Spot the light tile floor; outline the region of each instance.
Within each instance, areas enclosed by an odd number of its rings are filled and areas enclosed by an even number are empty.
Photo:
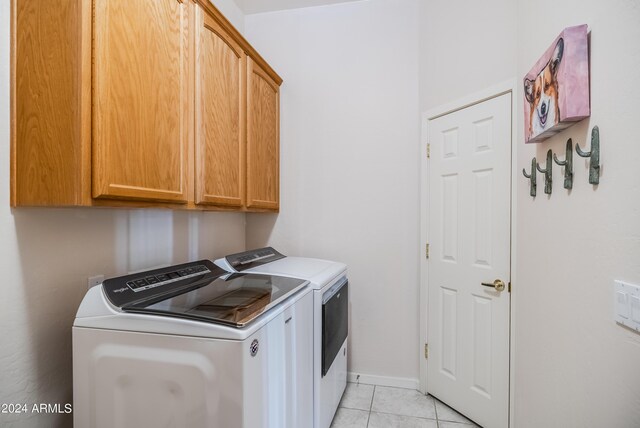
[[[426,396],[415,390],[362,384],[348,383],[347,387],[333,421],[331,428],[464,428],[479,427],[471,421],[431,396]]]

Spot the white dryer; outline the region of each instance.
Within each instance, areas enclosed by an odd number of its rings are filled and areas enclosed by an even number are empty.
[[[347,378],[347,361],[348,315],[349,310],[348,293],[347,266],[342,263],[312,258],[288,257],[269,247],[229,255],[215,261],[217,265],[230,272],[256,273],[283,276],[308,280],[313,291],[313,397],[314,428],[329,428],[345,389]]]
[[[313,295],[306,280],[258,274],[230,274],[207,260],[107,280],[88,292],[79,309],[73,328],[73,360],[74,426],[86,428],[162,427],[183,428],[299,428],[312,426],[313,411],[312,364],[313,358],[312,325]]]

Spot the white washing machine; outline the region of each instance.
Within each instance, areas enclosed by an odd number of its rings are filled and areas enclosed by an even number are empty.
[[[259,274],[229,274],[207,260],[107,280],[88,292],[79,309],[73,328],[73,360],[74,426],[85,428],[164,427],[181,428],[301,428],[313,425],[313,322],[313,294],[306,280]]]
[[[348,303],[348,283],[345,264],[319,259],[284,256],[273,248],[268,247],[231,255],[215,261],[217,265],[230,272],[249,272],[298,278],[309,281],[313,292],[313,398],[314,428],[329,428],[345,389],[347,378]]]

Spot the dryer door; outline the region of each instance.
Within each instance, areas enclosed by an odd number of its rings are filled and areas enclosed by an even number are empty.
[[[322,318],[322,376],[324,377],[329,370],[348,334],[348,282],[346,277],[342,282],[333,287],[323,295]]]

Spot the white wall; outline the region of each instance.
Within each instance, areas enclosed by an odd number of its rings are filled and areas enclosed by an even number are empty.
[[[244,23],[245,17],[244,13],[237,4],[235,0],[210,0],[218,9],[232,24],[236,29],[244,35]]]
[[[76,310],[86,290],[88,276],[101,273],[109,277],[162,264],[176,263],[199,258],[212,258],[244,249],[244,214],[224,213],[194,213],[152,210],[66,209],[9,209],[9,87],[9,22],[10,0],[0,0],[0,288],[0,403],[61,403],[72,403],[71,328]],[[0,427],[71,427],[71,415],[0,414]],[[226,0],[227,6],[236,7],[231,0]],[[243,20],[234,22],[241,27]]]
[[[282,76],[284,81],[281,91],[281,211],[279,215],[247,215],[247,248],[272,245],[286,254],[333,259],[348,263],[351,290],[350,371],[411,380],[407,383],[414,385],[418,376],[418,174],[419,167],[418,48],[418,1],[373,0],[245,16],[246,36]]]
[[[420,107],[422,111],[447,103],[514,77],[516,69],[516,2],[512,0],[486,0],[481,2],[461,0],[430,0],[420,2]]]
[[[363,1],[361,0],[271,0],[267,1],[261,0],[234,0],[246,14],[250,14],[266,12],[278,10],[292,9],[317,6],[322,5],[352,1]]]
[[[534,2],[518,0],[518,76],[524,76],[564,27],[585,23],[591,27],[591,117],[542,144],[524,146],[521,91],[518,100],[518,207],[517,281],[514,285],[516,302],[515,395],[515,418],[517,427],[612,427],[627,428],[640,426],[640,336],[615,324],[613,320],[613,280],[620,278],[640,285],[640,152],[638,120],[640,116],[640,86],[638,82],[640,63],[640,9],[638,1],[614,0],[563,1],[545,0]],[[529,166],[532,157],[543,158],[548,149],[563,155],[567,138],[588,148],[593,125],[600,127],[602,172],[600,185],[596,188],[588,183],[588,162],[574,155],[575,173],[574,188],[570,193],[563,189],[562,170],[555,166],[553,193],[549,198],[543,193],[539,173],[538,196],[534,201],[528,195],[528,182],[521,174],[522,168]]]

